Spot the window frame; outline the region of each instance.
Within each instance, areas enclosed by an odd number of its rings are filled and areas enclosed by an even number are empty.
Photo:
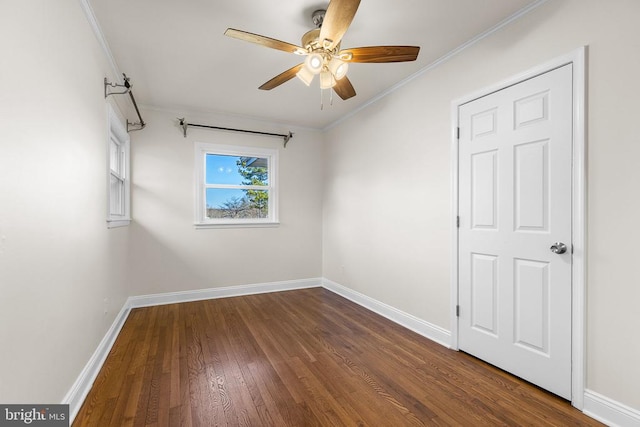
[[[221,228],[266,227],[275,227],[279,226],[278,207],[278,150],[269,148],[228,145],[204,142],[196,142],[194,152],[195,178],[195,229]],[[268,185],[257,187],[246,185],[247,189],[256,189],[268,191],[268,216],[264,218],[206,218],[206,188],[230,188],[226,184],[206,184],[206,154],[245,157],[266,158],[268,163]]]
[[[114,228],[127,226],[131,223],[130,208],[130,137],[124,125],[111,104],[107,104],[108,108],[107,162],[106,179],[107,191],[107,228]],[[113,213],[111,207],[115,197],[119,196],[112,191],[111,181],[112,177],[117,179],[121,184],[120,190],[121,192],[121,213]],[[117,156],[118,166],[115,168],[112,162],[113,158],[112,153],[112,142],[117,146]]]

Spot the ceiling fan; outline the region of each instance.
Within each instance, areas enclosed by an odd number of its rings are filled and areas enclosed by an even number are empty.
[[[384,63],[413,61],[417,59],[420,47],[414,46],[375,46],[341,49],[341,40],[348,29],[360,4],[360,0],[331,0],[326,10],[318,10],[313,13],[312,19],[317,28],[302,35],[302,47],[271,38],[231,28],[225,31],[226,36],[258,44],[266,47],[300,55],[306,57],[303,63],[297,65],[276,76],[259,87],[262,90],[271,90],[297,76],[309,87],[315,75],[319,75],[321,89],[332,88],[344,101],[356,95],[355,90],[346,75],[349,63]]]

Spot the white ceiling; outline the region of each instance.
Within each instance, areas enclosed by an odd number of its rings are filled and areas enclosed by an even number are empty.
[[[270,91],[257,90],[261,84],[301,61],[299,56],[226,37],[223,33],[228,26],[299,45],[301,36],[312,28],[311,13],[317,9],[326,8],[328,2],[313,0],[291,0],[279,3],[254,0],[134,0],[89,0],[91,6],[119,69],[130,77],[138,104],[163,109],[222,113],[252,117],[289,125],[321,129],[360,107],[406,78],[430,65],[436,60],[539,0],[362,0],[351,26],[342,41],[342,48],[378,45],[415,45],[421,47],[417,62],[378,64],[351,64],[348,75],[357,93],[356,97],[343,101],[334,94],[333,105],[328,105],[329,91],[325,91],[325,108],[320,110],[320,90],[316,79],[309,88],[296,78]]]

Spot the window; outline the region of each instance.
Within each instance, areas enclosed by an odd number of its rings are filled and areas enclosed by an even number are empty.
[[[112,228],[129,225],[130,221],[130,192],[129,169],[129,159],[130,141],[129,136],[120,120],[110,104],[108,113],[109,121],[108,156],[108,199],[107,224],[109,228]]]
[[[230,146],[206,143],[196,143],[195,154],[196,188],[196,228],[248,226],[272,226],[278,224],[277,209],[277,150],[247,147]]]

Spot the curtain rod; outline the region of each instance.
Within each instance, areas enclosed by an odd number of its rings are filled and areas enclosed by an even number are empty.
[[[123,73],[124,84],[110,83],[106,77],[104,79],[104,83],[105,99],[110,95],[129,94],[139,120],[138,122],[129,122],[127,118],[127,132],[134,131],[142,130],[146,125],[142,117],[134,97],[132,90],[131,91],[132,86],[129,82],[130,78]],[[123,87],[126,89],[121,92],[109,92],[108,89],[110,87]]]
[[[240,129],[214,126],[197,124],[187,123],[185,118],[178,118],[180,126],[182,127],[185,139],[187,135],[187,127],[196,127],[212,129],[245,133],[255,134],[269,136],[282,137],[284,141],[284,148],[286,148],[287,144],[292,137],[293,139],[293,133],[289,131],[288,134],[282,134]]]

